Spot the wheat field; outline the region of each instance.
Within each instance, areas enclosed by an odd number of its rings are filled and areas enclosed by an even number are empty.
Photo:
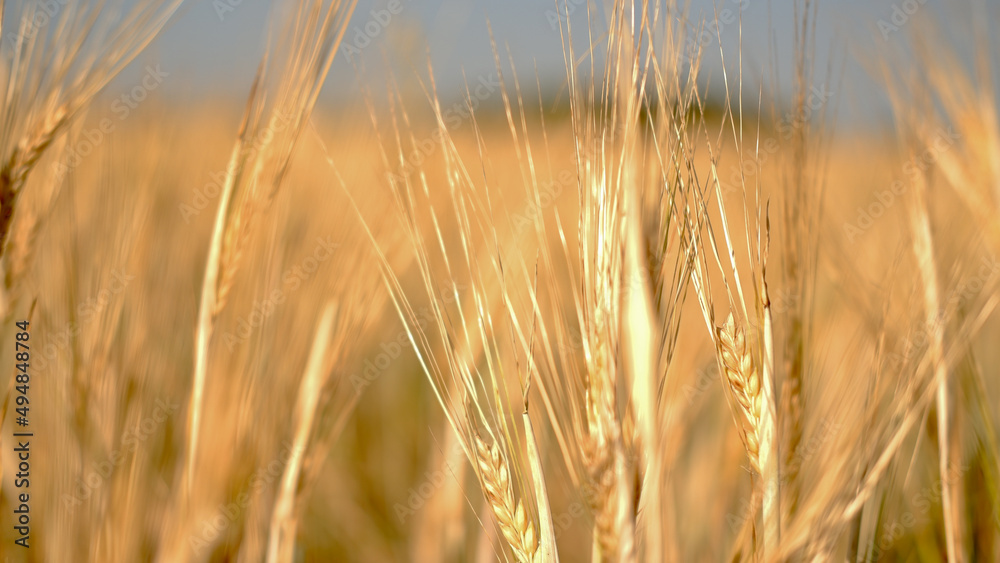
[[[1000,562],[1000,126],[995,79],[997,6],[969,0],[968,34],[951,35],[915,0],[892,5],[912,23],[879,22],[873,33],[895,33],[905,48],[865,54],[860,62],[887,100],[886,127],[844,128],[835,115],[849,85],[816,61],[816,25],[836,3],[782,0],[773,9],[791,12],[794,30],[743,29],[737,1],[705,18],[675,0],[556,1],[554,25],[566,70],[556,81],[516,62],[505,37],[491,33],[494,73],[467,76],[459,92],[437,84],[438,68],[424,60],[403,73],[354,67],[360,87],[338,105],[322,95],[333,62],[350,55],[352,13],[371,8],[354,0],[275,2],[255,80],[238,105],[214,98],[180,103],[157,90],[168,73],[143,55],[185,7],[183,1],[0,2],[0,247],[1,371],[7,374],[0,430],[0,554],[4,562],[390,562],[662,562]],[[789,97],[758,85],[741,55],[720,38],[722,24],[748,34],[781,33],[790,64],[764,70],[791,77]],[[117,97],[106,88],[127,68],[139,71],[130,97]],[[220,16],[241,3],[219,0]]]

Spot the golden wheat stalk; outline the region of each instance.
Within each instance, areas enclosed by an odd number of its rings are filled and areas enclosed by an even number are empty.
[[[182,489],[188,495],[195,466],[204,400],[209,348],[216,319],[225,305],[242,255],[242,246],[248,237],[256,207],[271,200],[283,182],[297,138],[313,109],[319,89],[328,73],[356,0],[335,0],[328,5],[322,0],[315,0],[298,6],[297,11],[286,23],[284,41],[278,49],[285,59],[269,66],[267,56],[263,59],[249,97],[238,140],[231,156],[213,230],[202,288],[196,331],[195,363],[188,423],[188,439],[183,468]],[[266,121],[261,121],[269,94],[261,88],[270,71],[278,77],[276,101]],[[260,138],[266,140],[261,147],[252,150],[251,143]]]
[[[941,487],[941,500],[948,561],[953,563],[965,560],[961,542],[962,528],[956,493],[957,484],[953,482],[951,462],[953,454],[952,450],[951,405],[953,401],[949,392],[949,373],[944,358],[944,329],[941,323],[941,311],[933,240],[927,208],[926,194],[927,184],[923,177],[918,177],[914,191],[914,203],[910,208],[911,228],[913,232],[913,247],[923,288],[926,325],[932,327],[929,353],[937,384],[936,392],[938,456]]]
[[[763,512],[765,524],[765,537],[764,554],[774,553],[780,540],[782,521],[780,496],[784,493],[781,488],[784,482],[780,474],[780,463],[777,451],[778,447],[776,416],[776,401],[774,393],[774,353],[772,312],[766,276],[767,250],[770,241],[768,232],[760,258],[761,270],[758,303],[759,316],[762,320],[763,328],[761,332],[762,368],[761,376],[763,403],[760,424],[760,432],[762,436],[769,439],[762,440],[762,446],[758,457],[764,470],[765,484],[763,499]]]
[[[555,542],[555,532],[547,490],[544,478],[541,455],[527,409],[526,407],[521,417],[525,428],[525,437],[529,462],[536,500],[537,500],[540,529],[540,534],[538,551],[535,559],[540,563],[558,563],[559,560]]]
[[[634,537],[634,517],[626,488],[620,484],[625,474],[616,448],[604,446],[591,446],[585,455],[592,493],[587,499],[594,517],[595,556],[604,561],[627,561],[634,555],[631,548]]]
[[[300,474],[304,454],[311,436],[322,390],[329,376],[329,343],[337,308],[335,303],[327,303],[318,324],[295,406],[295,431],[291,456],[285,467],[270,526],[266,563],[289,563],[293,560],[296,532],[298,522],[295,512]]]
[[[240,142],[235,147],[222,191],[213,229],[202,286],[195,337],[195,362],[188,419],[185,459],[181,481],[183,494],[187,496],[191,494],[191,486],[200,436],[201,418],[204,400],[204,394],[208,365],[208,351],[219,310],[218,283],[223,239],[230,205],[235,185],[235,166],[241,150]]]
[[[635,427],[633,446],[636,469],[634,478],[638,481],[641,494],[636,511],[644,516],[637,524],[637,535],[641,536],[646,560],[666,560],[663,497],[665,489],[663,476],[667,471],[661,441],[661,431],[658,419],[657,399],[659,380],[656,340],[669,337],[669,320],[658,327],[653,303],[654,285],[647,272],[645,242],[643,238],[643,218],[638,190],[626,190],[626,210],[628,219],[626,243],[626,279],[633,280],[628,286],[623,307],[627,365],[632,377],[630,396],[634,409]],[[669,355],[664,364],[669,365]]]
[[[632,561],[635,557],[635,517],[631,471],[625,451],[622,429],[616,406],[616,386],[612,353],[608,349],[608,336],[598,328],[591,340],[594,344],[588,367],[587,386],[585,398],[587,430],[581,445],[584,463],[593,493],[585,496],[594,516],[595,556],[604,561]]]

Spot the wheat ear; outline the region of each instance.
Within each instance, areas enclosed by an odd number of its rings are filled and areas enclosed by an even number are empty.
[[[522,502],[515,498],[507,460],[500,448],[496,443],[489,447],[479,436],[475,436],[477,461],[483,490],[495,516],[498,526],[511,547],[518,560],[523,563],[533,563],[538,549],[538,537],[534,524],[528,517]]]
[[[727,380],[747,420],[745,445],[752,466],[758,473],[763,474],[760,458],[760,443],[762,437],[760,431],[763,396],[759,374],[756,369],[748,347],[743,329],[737,326],[732,314],[730,314],[725,324],[719,331],[722,361]]]
[[[594,538],[595,556],[601,556],[603,560],[614,559],[619,550],[618,515],[618,503],[615,502],[617,481],[612,451],[608,444],[602,444],[598,438],[590,437],[584,445],[584,457],[592,489],[586,498],[594,517]]]
[[[588,433],[583,444],[583,456],[593,492],[585,496],[594,516],[595,556],[599,555],[602,561],[622,561],[629,562],[635,560],[635,513],[631,495],[632,487],[622,434],[622,428],[616,410],[616,395],[614,365],[608,360],[613,354],[600,343],[595,349],[589,369],[588,386],[586,396]],[[594,340],[601,341],[603,331],[598,329]]]
[[[762,503],[764,523],[764,550],[773,549],[779,540],[779,481],[775,452],[774,394],[769,392],[767,371],[761,376],[756,367],[746,337],[745,331],[730,314],[725,324],[719,331],[720,354],[727,381],[747,421],[744,443],[752,466],[762,478],[764,487]],[[769,306],[765,296],[766,333],[764,338],[769,338],[770,327]],[[770,353],[770,344],[765,342],[766,354]]]

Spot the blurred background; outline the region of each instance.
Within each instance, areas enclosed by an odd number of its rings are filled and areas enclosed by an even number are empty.
[[[403,84],[410,84],[413,73],[425,76],[429,61],[444,95],[460,96],[464,77],[495,74],[496,66],[489,28],[505,63],[508,51],[523,80],[531,79],[536,69],[543,85],[555,91],[565,84],[565,68],[558,22],[565,21],[583,31],[590,17],[597,26],[607,22],[606,8],[570,0],[570,9],[558,8],[555,2],[520,0],[493,2],[486,0],[400,0],[398,13],[388,13],[386,0],[359,1],[339,51],[348,56],[338,56],[323,91],[323,101],[333,104],[358,104],[359,71],[369,76],[360,82],[377,94],[388,67]],[[973,22],[986,23],[1000,8],[995,2],[984,2],[987,18],[978,17],[973,3],[942,0],[915,0],[912,16],[903,10],[903,0],[822,0],[812,3],[821,15],[816,21],[814,53],[816,73],[836,85],[839,99],[836,115],[842,124],[875,130],[892,125],[884,89],[873,76],[876,53],[907,49],[910,24],[924,17],[955,43],[965,63],[971,63]],[[171,75],[162,92],[175,101],[203,101],[208,94],[242,104],[266,44],[266,24],[273,10],[281,10],[281,5],[249,0],[213,0],[186,3],[161,37],[115,83],[124,89],[145,64],[156,61]],[[689,31],[706,30],[710,33],[690,39],[703,49],[704,80],[721,84],[722,59],[717,31],[730,73],[738,69],[741,40],[745,95],[755,100],[759,86],[767,99],[791,97],[795,10],[790,2],[777,0],[690,0],[685,3]],[[582,32],[577,47],[585,47]],[[116,92],[114,83],[107,94]]]
[[[566,61],[560,29],[600,29],[609,19],[602,4],[516,0],[361,0],[356,6],[311,120],[297,144],[285,187],[262,212],[212,343],[197,506],[177,509],[177,471],[182,459],[200,293],[221,183],[259,62],[269,46],[268,26],[296,3],[253,0],[186,1],[162,33],[106,87],[39,166],[22,205],[41,227],[29,230],[35,258],[24,273],[22,309],[36,296],[40,417],[38,551],[11,554],[11,531],[6,526],[0,553],[30,561],[151,561],[170,524],[186,551],[176,561],[260,561],[278,484],[270,468],[292,436],[291,420],[318,313],[333,295],[348,304],[351,335],[341,345],[337,377],[324,392],[321,423],[336,439],[321,443],[304,471],[313,477],[302,507],[295,561],[421,561],[421,554],[445,550],[449,562],[504,558],[495,530],[479,521],[482,497],[383,287],[372,247],[346,197],[351,193],[406,287],[419,285],[387,184],[383,159],[390,88],[411,113],[414,141],[430,138],[429,66],[443,107],[463,108],[466,86],[478,99],[476,131],[461,119],[447,129],[468,166],[477,166],[485,150],[483,189],[502,194],[508,212],[577,217],[574,186],[574,132],[566,116]],[[976,76],[976,37],[995,42],[990,23],[1000,21],[1000,3],[939,0],[827,0],[807,4],[817,12],[807,51],[811,66],[810,103],[810,191],[823,201],[823,215],[811,226],[825,251],[816,268],[812,370],[805,481],[817,484],[851,444],[866,444],[865,396],[876,340],[906,346],[919,323],[918,293],[902,204],[855,235],[846,227],[861,223],[861,211],[905,173],[893,112],[881,72],[903,60],[912,64],[921,38],[956,51],[955,74]],[[683,561],[723,561],[736,543],[751,487],[704,324],[692,299],[667,395],[679,402],[688,430],[676,440],[675,498]],[[718,130],[726,81],[741,76],[748,131],[787,147],[795,80],[796,4],[791,0],[690,0],[683,11],[692,51],[704,51],[700,81],[711,102],[699,142]],[[953,202],[933,209],[947,234],[940,243],[941,273],[975,309],[996,281],[962,289],[995,254],[983,249],[982,232]],[[522,158],[501,115],[500,85],[512,90],[511,63],[528,100],[543,99],[546,134],[531,115],[526,138],[548,152],[536,178],[555,193],[552,208],[536,209],[525,198]],[[917,431],[900,457],[918,461],[891,467],[881,519],[907,511],[914,493],[934,484],[935,452]],[[738,200],[740,166],[774,198],[787,182],[787,152],[766,150],[757,163],[741,157],[727,138],[719,162],[724,197]],[[942,561],[937,512],[917,520],[886,561]],[[591,552],[589,519],[574,517],[558,539],[563,561],[586,561]],[[554,453],[550,478],[555,515],[569,514],[577,499]],[[427,198],[447,209],[446,177],[437,154],[420,168],[433,188]],[[527,241],[515,227],[498,227],[504,250],[529,256],[545,241]],[[1000,354],[986,337],[974,345],[984,366],[1000,366]],[[121,462],[106,463],[131,434],[142,444]],[[772,294],[778,323],[796,296]],[[230,517],[228,507],[247,490],[255,499]],[[575,56],[582,57],[591,38],[574,35]],[[968,134],[955,146],[974,153],[978,139]],[[4,480],[15,465],[4,442]],[[978,474],[967,477],[973,493],[986,487]],[[469,300],[462,283],[440,288]],[[985,59],[996,75],[1000,62],[993,49]],[[995,378],[981,396],[1000,397]],[[454,224],[445,224],[445,239],[459,238]],[[5,33],[16,14],[4,15]],[[369,109],[382,119],[372,127]],[[497,55],[505,77],[497,79]]]

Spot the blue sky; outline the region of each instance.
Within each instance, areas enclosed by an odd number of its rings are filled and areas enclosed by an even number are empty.
[[[367,69],[381,69],[389,59],[398,75],[425,68],[428,51],[442,91],[456,91],[463,77],[494,73],[495,66],[487,29],[487,20],[501,49],[510,51],[523,81],[532,81],[536,64],[543,81],[560,81],[564,75],[564,65],[553,0],[400,0],[396,15],[386,11],[388,0],[360,0],[323,95],[329,100],[357,97],[356,74],[343,55],[348,46],[357,50]],[[144,65],[155,62],[172,75],[164,91],[173,96],[202,97],[215,94],[243,99],[262,52],[271,3],[258,0],[201,0],[187,2],[168,30],[141,57],[130,73],[137,74]],[[880,53],[905,43],[906,35],[912,31],[913,16],[907,16],[897,32],[885,26],[898,24],[907,10],[961,34],[972,19],[969,0],[829,0],[818,2],[817,42],[818,66],[816,82],[826,83],[827,61],[835,62],[839,117],[848,122],[863,123],[885,119],[884,99],[862,63],[874,62]],[[787,96],[791,75],[792,31],[794,27],[793,0],[691,0],[690,13],[694,21],[711,21],[716,10],[742,10],[744,72],[751,82],[772,73],[775,51],[781,92]],[[736,64],[739,26],[721,25],[722,44],[730,69]],[[588,17],[582,0],[559,0],[572,6],[568,16],[575,29],[584,30]],[[704,46],[709,54],[705,69],[719,81],[719,45],[713,40]],[[979,0],[986,3],[993,22],[1000,14],[996,0]],[[383,80],[376,71],[366,79],[378,90]],[[597,20],[604,21],[602,9],[596,9]]]

